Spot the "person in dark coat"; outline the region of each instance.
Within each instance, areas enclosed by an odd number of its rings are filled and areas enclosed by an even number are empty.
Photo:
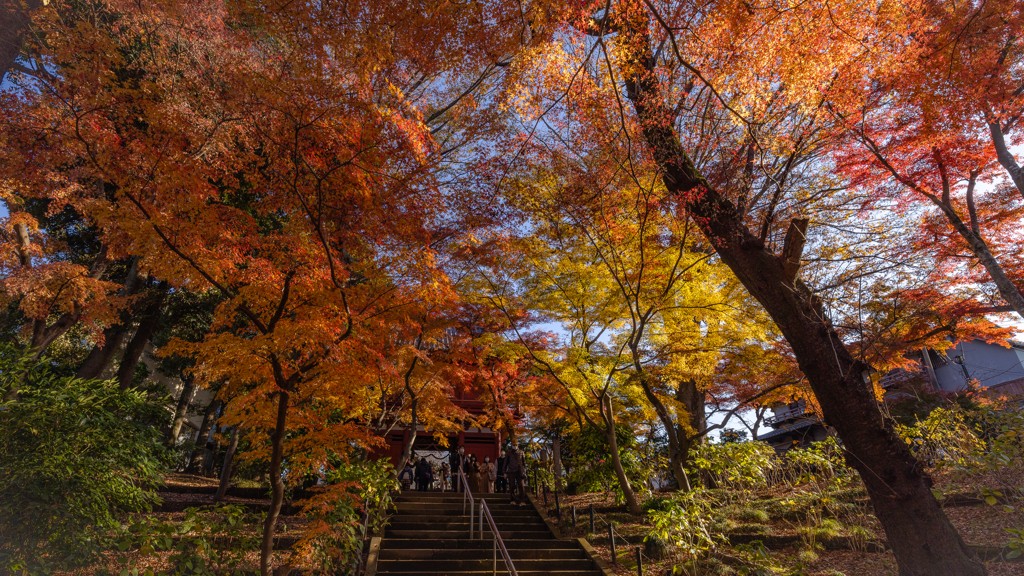
[[[422,492],[426,492],[430,483],[432,475],[432,467],[426,458],[421,458],[416,465],[415,471],[415,475],[418,491]]]
[[[410,488],[414,478],[414,470],[411,461],[407,461],[403,469],[398,476],[398,479],[402,486],[402,490],[404,491]]]
[[[505,450],[501,450],[495,464],[496,470],[495,491],[498,493],[505,493],[508,489],[508,480],[505,474],[505,468],[507,457]]]
[[[481,492],[480,477],[480,467],[475,454],[471,454],[468,459],[465,471],[469,485],[470,492],[476,494]]]
[[[518,442],[512,439],[510,448],[507,453],[507,459],[505,467],[506,475],[508,479],[510,491],[510,503],[515,503],[521,506],[525,506],[526,495],[524,481],[526,470],[524,453],[518,449]]]
[[[466,467],[467,459],[465,455],[465,450],[464,446],[459,446],[457,451],[452,453],[450,460],[450,466],[453,486],[453,490],[457,492],[461,492],[464,490],[459,475],[460,470],[466,473]]]

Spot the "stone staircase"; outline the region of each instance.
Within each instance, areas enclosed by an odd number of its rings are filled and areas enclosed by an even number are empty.
[[[492,574],[494,567],[493,539],[488,529],[483,531],[482,538],[477,526],[473,540],[469,539],[470,516],[463,513],[462,495],[457,493],[421,492],[405,492],[395,499],[396,509],[376,552],[371,550],[366,576],[462,576]],[[598,567],[577,540],[560,540],[554,536],[535,507],[528,503],[522,507],[509,504],[507,494],[476,495],[478,508],[480,497],[485,499],[518,574],[522,576],[604,576],[605,572]],[[496,574],[508,574],[499,551]]]

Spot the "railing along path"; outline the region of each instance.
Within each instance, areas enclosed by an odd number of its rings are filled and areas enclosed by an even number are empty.
[[[475,520],[476,513],[474,507],[474,499],[468,487],[468,480],[460,466],[459,473],[460,488],[463,493],[463,513],[465,513],[468,498],[470,517],[470,530],[469,537],[473,540],[474,532],[474,524],[477,524],[478,539],[483,539],[485,519],[493,538],[493,565],[492,574],[497,575],[497,560],[499,550],[505,565],[507,573],[511,576],[518,576],[512,560],[484,498],[480,498],[479,512],[479,521]]]
[[[607,526],[610,546],[612,563],[618,564],[616,540],[616,533],[621,538],[627,548],[632,548],[635,554],[638,576],[644,576],[643,566],[645,557],[649,562],[653,560],[643,553],[641,545],[632,544],[616,530],[613,525],[605,518],[595,513],[594,507],[591,503],[589,507],[590,527],[590,533],[596,536],[596,521],[602,522]],[[538,496],[543,495],[545,507],[547,504],[547,496],[548,490],[546,482],[539,481],[536,469],[534,475],[534,494]],[[561,506],[559,500],[559,494],[558,490],[552,490],[555,500],[557,518],[562,519]],[[575,529],[577,516],[575,504],[571,509],[572,524]]]

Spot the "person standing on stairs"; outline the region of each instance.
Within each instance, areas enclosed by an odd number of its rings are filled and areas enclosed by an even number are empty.
[[[414,473],[412,463],[411,461],[407,461],[404,468],[397,478],[401,484],[403,492],[410,488],[414,478]]]
[[[508,482],[505,470],[507,458],[505,450],[501,450],[498,458],[496,462],[496,468],[495,472],[496,474],[495,487],[497,493],[506,493],[508,489]]]
[[[421,458],[416,465],[415,471],[415,475],[418,491],[423,492],[427,492],[431,480],[432,472],[430,463],[428,462],[426,458]]]
[[[466,475],[469,483],[469,489],[472,494],[476,494],[481,492],[480,479],[480,468],[475,454],[470,454],[467,461]]]
[[[490,462],[490,457],[486,455],[484,462],[481,466],[482,487],[486,493],[494,493],[494,484],[496,477],[495,467],[493,463]]]
[[[445,462],[441,464],[439,476],[440,476],[440,488],[443,493],[451,489],[451,475],[449,463]]]
[[[451,457],[451,472],[455,491],[461,492],[467,488],[461,484],[462,483],[459,473],[460,469],[464,473],[468,472],[466,467],[467,461],[465,454],[465,450],[464,446],[459,446],[457,452],[453,453]]]
[[[509,485],[510,503],[515,503],[521,506],[525,506],[526,494],[524,485],[525,469],[525,462],[523,453],[518,448],[518,444],[517,440],[513,439],[509,450],[507,453],[507,459],[505,469]]]

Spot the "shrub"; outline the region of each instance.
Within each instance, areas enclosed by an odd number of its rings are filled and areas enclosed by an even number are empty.
[[[652,497],[642,502],[641,507],[644,512],[659,511],[666,511],[672,506],[672,499],[668,497]]]
[[[665,511],[653,511],[649,513],[655,527],[652,533],[658,537],[679,547],[683,553],[697,557],[705,557],[720,544],[724,542],[723,537],[713,529],[715,518],[714,510],[720,505],[705,489],[698,488],[687,492],[677,493]]]
[[[691,460],[691,465],[695,473],[691,476],[709,479],[711,483],[733,488],[750,488],[767,485],[770,471],[777,466],[777,459],[773,448],[762,442],[740,442],[742,443],[704,444],[696,449]]]
[[[119,513],[147,510],[156,497],[148,489],[158,483],[166,454],[159,432],[150,424],[167,419],[163,407],[150,403],[141,391],[120,391],[115,383],[79,379],[55,374],[45,362],[31,361],[11,345],[0,345],[0,422],[0,530],[0,572],[42,573],[89,564],[109,543]]]
[[[649,534],[644,540],[644,553],[649,557],[653,559],[658,560],[665,558],[668,555],[670,547],[667,542],[656,534]]]
[[[973,457],[979,454],[983,446],[981,442],[968,425],[966,415],[961,409],[940,407],[935,409],[925,418],[912,426],[897,426],[897,431],[910,446],[915,455],[927,465],[951,465],[961,467],[969,466]]]

